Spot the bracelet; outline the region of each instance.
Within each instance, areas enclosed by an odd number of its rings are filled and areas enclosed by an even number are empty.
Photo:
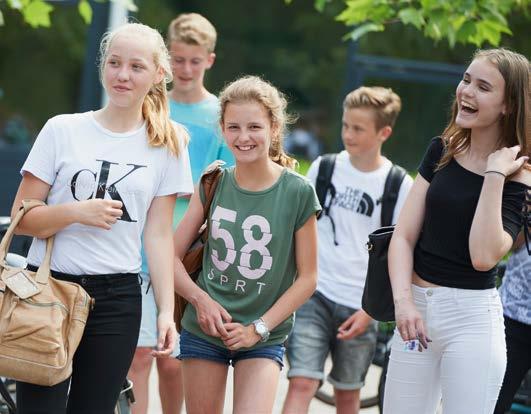
[[[499,174],[500,175],[504,177],[505,178],[506,178],[506,174],[503,173],[499,171],[495,170],[489,170],[484,172],[485,175],[491,173]]]

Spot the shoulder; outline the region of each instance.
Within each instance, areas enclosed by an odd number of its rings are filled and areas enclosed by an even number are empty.
[[[180,123],[173,120],[171,122],[174,129],[177,135],[177,137],[180,142],[183,141],[187,143],[190,137],[190,134],[187,127],[184,125]]]
[[[530,189],[531,187],[531,165],[530,167],[528,163],[528,168],[523,168],[516,174],[511,178],[510,182],[513,182],[522,184]]]
[[[296,188],[302,188],[300,189],[308,188],[313,189],[313,186],[308,178],[300,174],[295,171],[286,168],[286,170],[284,174],[286,183],[291,187]]]
[[[433,153],[436,153],[441,154],[444,150],[446,146],[446,143],[444,139],[440,136],[436,136],[431,139],[427,149]]]
[[[56,128],[66,127],[78,125],[80,123],[87,122],[91,116],[89,111],[84,113],[62,114],[54,116],[47,121],[47,124]]]

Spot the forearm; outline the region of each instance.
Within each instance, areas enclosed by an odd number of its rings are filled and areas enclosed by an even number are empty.
[[[490,173],[485,175],[482,189],[470,231],[469,242],[469,249],[473,266],[478,270],[488,270],[496,265],[510,247],[511,242],[507,240],[508,236],[504,232],[501,213],[504,178],[502,175]]]
[[[295,281],[267,312],[262,317],[270,331],[272,330],[284,321],[309,299],[314,292],[316,287],[317,273],[308,273],[310,274],[299,275]]]
[[[168,313],[173,314],[174,307],[173,266],[173,245],[171,227],[168,230],[153,236],[145,235],[145,249],[147,257],[152,286],[159,313]]]
[[[200,288],[191,278],[187,272],[181,260],[177,257],[175,257],[174,262],[174,282],[175,292],[181,296],[189,302],[195,307],[200,299],[208,294]]]
[[[395,234],[392,239],[388,252],[388,259],[389,275],[392,287],[394,301],[397,303],[404,300],[412,300],[412,292],[413,256],[414,245],[405,238],[398,234]]]
[[[50,237],[71,224],[78,222],[78,213],[75,202],[55,205],[49,205],[37,207],[33,209],[25,215],[19,224],[16,229],[16,234],[22,235],[26,235],[43,239]],[[12,219],[18,210],[13,209]]]

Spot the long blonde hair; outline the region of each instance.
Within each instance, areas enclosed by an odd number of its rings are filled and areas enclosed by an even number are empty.
[[[105,33],[100,44],[100,59],[99,63],[100,77],[103,81],[103,73],[105,64],[110,47],[115,36],[121,33],[133,33],[141,35],[146,42],[152,41],[153,47],[153,60],[157,70],[163,70],[163,79],[158,83],[153,85],[145,97],[142,107],[142,113],[145,120],[149,145],[156,147],[167,147],[170,152],[178,156],[185,146],[189,138],[188,134],[184,128],[178,124],[172,123],[169,117],[169,103],[166,86],[173,78],[170,63],[170,57],[161,34],[151,27],[138,23],[127,23],[112,31]]]
[[[297,166],[297,161],[285,153],[283,147],[283,139],[287,124],[293,121],[292,117],[287,114],[287,101],[283,94],[270,83],[256,76],[245,76],[231,83],[224,88],[219,97],[220,103],[220,121],[222,125],[224,121],[224,114],[228,103],[257,102],[265,108],[269,116],[272,128],[271,144],[269,150],[269,156],[271,160],[280,165],[288,168],[293,169]]]
[[[501,117],[501,134],[497,144],[497,149],[519,145],[521,148],[519,156],[530,156],[531,146],[531,128],[530,97],[531,89],[530,64],[526,57],[518,53],[502,48],[494,49],[478,50],[474,55],[472,60],[481,58],[487,60],[495,66],[501,74],[505,82],[504,99],[507,112]],[[456,123],[456,119],[458,110],[457,99],[453,100],[451,120],[442,135],[445,151],[436,169],[440,169],[447,165],[454,156],[465,151],[469,148],[471,140],[471,130],[459,127]]]

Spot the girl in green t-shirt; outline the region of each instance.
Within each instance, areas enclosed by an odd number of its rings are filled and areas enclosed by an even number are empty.
[[[196,285],[190,278],[182,265],[181,259],[195,238],[203,222],[204,193],[200,190],[193,195],[188,209],[175,234],[176,269],[175,276],[175,290],[189,301],[183,317],[179,357],[183,362],[186,407],[188,413],[222,413],[228,367],[234,365],[234,413],[272,412],[284,351],[283,344],[292,328],[294,311],[309,298],[315,289],[317,273],[317,242],[316,215],[320,206],[312,186],[307,179],[292,171],[296,161],[283,152],[282,139],[287,119],[285,98],[276,88],[258,77],[247,76],[227,85],[220,96],[221,112],[220,120],[221,130],[236,162],[235,166],[223,171],[210,209],[208,241],[204,251],[202,272]]]

